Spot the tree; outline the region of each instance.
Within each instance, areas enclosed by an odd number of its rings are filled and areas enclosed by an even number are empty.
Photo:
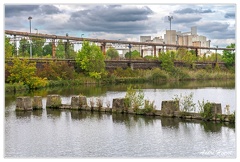
[[[11,66],[6,65],[6,69],[9,73],[9,75],[7,79],[8,82],[13,83],[23,83],[23,84],[28,86],[30,89],[34,89],[36,88],[45,86],[47,83],[47,81],[46,80],[36,76],[36,63],[30,63],[25,59],[21,60],[17,58],[16,57],[13,61],[13,65]]]
[[[173,59],[175,59],[171,57],[171,54],[168,50],[165,54],[164,52],[160,54],[159,59],[161,61],[161,65],[162,69],[168,72],[171,72],[174,68],[174,63]]]
[[[222,59],[225,63],[227,67],[231,67],[232,66],[235,64],[235,51],[224,50],[223,53]],[[235,48],[235,43],[230,43],[232,44],[226,47],[227,48]]]
[[[112,59],[119,59],[119,55],[118,51],[114,48],[110,47],[107,51],[106,53],[108,57],[110,57]]]
[[[105,71],[105,66],[104,57],[99,47],[93,43],[91,45],[88,41],[84,41],[82,45],[82,46],[81,50],[78,51],[76,59],[77,64],[91,77],[98,79],[100,79],[103,73],[104,75]]]
[[[44,55],[43,54],[43,48],[45,41],[45,39],[39,38],[32,38],[32,52],[33,56],[37,56],[36,57]]]
[[[133,59],[141,59],[140,53],[136,50],[135,50],[131,52],[127,52],[125,55],[125,58],[130,59],[130,58]]]
[[[10,38],[6,36],[5,37],[5,57],[8,58],[6,57],[10,57],[14,54],[12,53],[14,48],[12,44],[10,42]]]
[[[30,48],[29,50],[30,46],[30,45],[27,39],[23,38],[20,40],[20,44],[18,49],[19,51],[19,56],[25,57],[29,57],[30,56],[29,52]]]
[[[50,43],[44,45],[43,50],[43,56],[52,55],[52,42],[48,42]]]
[[[58,42],[56,49],[56,57],[59,58],[65,58],[65,47],[64,42],[60,39]]]

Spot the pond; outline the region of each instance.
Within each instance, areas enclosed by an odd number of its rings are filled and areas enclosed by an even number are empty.
[[[131,158],[139,157],[162,158],[236,158],[236,134],[234,125],[226,123],[219,123],[176,119],[178,118],[169,118],[120,114],[102,113],[82,111],[56,110],[46,109],[46,95],[51,94],[60,94],[64,103],[70,103],[71,96],[79,94],[83,94],[87,96],[88,100],[91,98],[102,98],[105,102],[110,101],[114,98],[124,97],[127,89],[128,85],[110,85],[108,86],[88,86],[57,88],[43,90],[19,94],[6,94],[5,103],[5,157],[24,158],[38,157],[36,158],[49,157],[57,158],[66,157],[76,157],[80,158],[95,157],[116,158],[120,157]],[[223,108],[228,103],[232,113],[235,109],[236,102],[235,87],[233,82],[218,83],[199,83],[187,82],[185,83],[168,83],[155,85],[147,84],[137,85],[143,89],[146,99],[154,101],[157,109],[161,109],[161,101],[166,100],[170,100],[176,95],[194,93],[193,97],[194,103],[202,99],[221,103]],[[19,112],[15,112],[15,100],[18,95],[39,95],[43,96],[43,101],[44,109],[39,111]]]

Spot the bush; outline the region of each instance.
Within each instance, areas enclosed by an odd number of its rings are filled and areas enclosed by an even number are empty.
[[[183,96],[181,93],[180,96],[176,95],[175,96],[173,99],[175,101],[179,101],[180,111],[185,112],[183,113],[188,112],[195,112],[195,105],[197,104],[193,103],[193,93],[188,94],[190,95]]]
[[[212,109],[212,104],[208,102],[206,103],[204,103],[203,108],[202,110],[201,108],[200,114],[203,118],[205,120],[209,120],[213,118]]]
[[[46,86],[47,84],[47,83],[46,79],[43,79],[37,76],[36,73],[37,69],[36,68],[36,63],[29,63],[28,60],[25,59],[21,60],[17,58],[14,58],[13,63],[13,65],[11,66],[6,65],[6,69],[9,73],[9,75],[7,79],[7,82],[14,83],[21,83],[28,86],[30,89],[34,89]]]
[[[133,85],[131,85],[127,88],[127,92],[126,92],[124,104],[126,108],[130,108],[134,110],[135,111],[136,111],[144,105],[144,94],[142,90],[138,89],[138,91],[131,86]]]

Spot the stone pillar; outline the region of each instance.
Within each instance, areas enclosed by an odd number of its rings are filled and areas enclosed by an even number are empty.
[[[153,46],[154,52],[154,57],[156,57],[156,46]]]
[[[80,101],[79,105],[80,103],[80,108],[86,108],[87,106],[87,100],[86,96],[79,96],[79,103]]]
[[[40,96],[34,96],[32,105],[33,109],[43,109],[42,102],[42,97]]]
[[[73,96],[71,99],[71,108],[74,109],[79,109],[80,107],[80,103],[79,96]]]
[[[112,111],[113,112],[123,112],[125,107],[124,104],[124,100],[126,99],[122,98],[115,98],[114,100],[113,98]]]
[[[61,99],[59,95],[48,95],[47,98],[46,108],[59,108],[61,105]]]
[[[28,96],[24,96],[26,97],[17,97],[16,104],[16,110],[33,110],[32,106],[32,102],[30,97]]]
[[[212,107],[212,110],[211,111],[213,115],[218,115],[216,114],[222,115],[222,112],[221,103],[211,103]]]
[[[162,101],[161,110],[163,115],[168,116],[174,116],[174,112],[177,111],[179,111],[179,101],[174,101],[170,100],[172,101]]]

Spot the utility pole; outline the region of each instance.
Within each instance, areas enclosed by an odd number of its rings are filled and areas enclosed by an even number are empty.
[[[32,43],[30,38],[30,58],[32,58]],[[30,25],[30,35],[31,33],[31,21],[32,17],[31,16],[29,17],[28,18]]]

